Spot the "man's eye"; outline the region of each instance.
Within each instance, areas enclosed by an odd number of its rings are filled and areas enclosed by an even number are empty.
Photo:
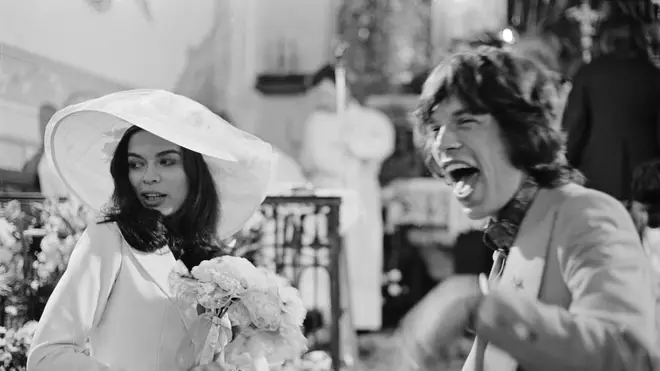
[[[435,121],[431,121],[427,126],[427,131],[430,133],[437,133],[440,129],[442,126],[441,124]]]
[[[459,126],[467,125],[468,124],[475,123],[476,121],[475,119],[471,118],[464,118],[457,120],[456,123]]]

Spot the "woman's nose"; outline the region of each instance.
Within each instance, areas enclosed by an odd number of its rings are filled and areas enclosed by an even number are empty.
[[[143,182],[146,184],[152,184],[156,183],[160,181],[160,175],[156,169],[155,170],[153,166],[149,166],[146,170],[143,177]]]

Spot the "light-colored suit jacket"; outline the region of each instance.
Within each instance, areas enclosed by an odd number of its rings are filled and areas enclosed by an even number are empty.
[[[660,351],[660,343],[655,320],[656,312],[651,269],[632,221],[624,207],[616,200],[603,193],[572,184],[554,189],[541,189],[526,214],[503,271],[482,303],[477,316],[477,338],[462,371],[513,371],[520,369],[527,371],[592,371],[653,371],[651,355]]]
[[[175,354],[180,343],[195,318],[195,309],[177,305],[169,290],[168,277],[176,261],[169,249],[153,253],[144,253],[134,249],[128,245],[114,223],[90,225],[81,238],[73,252],[67,269],[48,302],[33,340],[28,362],[28,371],[176,371]],[[90,357],[83,353],[86,337],[90,338],[92,348]]]

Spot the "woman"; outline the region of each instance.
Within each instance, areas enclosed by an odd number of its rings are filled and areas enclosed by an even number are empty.
[[[196,315],[195,310],[177,305],[168,288],[168,277],[178,257],[190,268],[201,261],[222,253],[219,241],[237,232],[264,200],[272,166],[272,157],[270,145],[232,126],[196,102],[168,92],[156,90],[134,90],[112,94],[66,108],[55,115],[46,129],[46,152],[59,175],[73,194],[93,209],[103,211],[103,216],[97,224],[90,225],[74,250],[67,269],[48,302],[33,340],[27,370],[66,371],[70,370],[177,371],[175,353]],[[198,367],[193,370],[216,370],[219,366]],[[84,351],[87,338],[91,345],[89,355]]]
[[[431,161],[433,171],[452,185],[454,195],[471,219],[490,218],[484,234],[486,244],[496,251],[489,279],[472,275],[451,277],[433,290],[402,321],[399,333],[405,363],[396,370],[418,368],[423,363],[437,368],[446,345],[462,333],[469,323],[477,335],[463,371],[622,370],[659,370],[660,337],[656,329],[656,301],[652,283],[652,271],[632,220],[621,203],[607,194],[581,186],[582,175],[569,165],[564,154],[564,139],[554,122],[559,118],[553,78],[529,60],[501,49],[482,47],[446,58],[432,73],[425,84],[418,111],[417,131],[425,158]]]

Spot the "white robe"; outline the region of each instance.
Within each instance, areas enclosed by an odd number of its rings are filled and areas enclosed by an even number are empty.
[[[336,113],[316,111],[307,120],[304,131],[300,162],[312,184],[318,188],[347,188],[355,191],[359,194],[360,208],[356,220],[344,234],[344,246],[347,256],[353,322],[358,330],[378,330],[381,326],[382,318],[382,299],[381,290],[383,255],[383,226],[381,210],[381,189],[378,182],[378,175],[383,161],[394,152],[395,136],[394,126],[384,113],[351,102],[345,111],[346,119],[343,123]]]

